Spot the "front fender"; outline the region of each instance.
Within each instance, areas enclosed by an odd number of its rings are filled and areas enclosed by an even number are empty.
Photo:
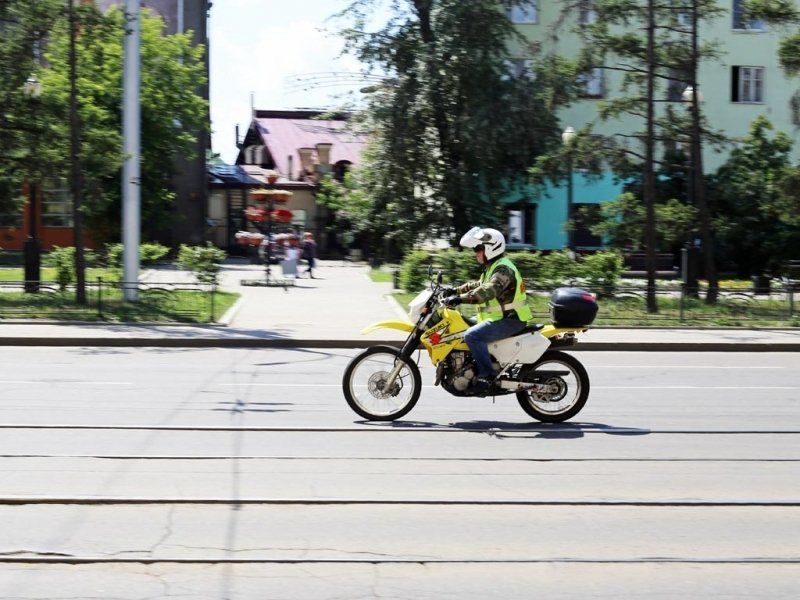
[[[415,327],[413,324],[403,321],[383,321],[371,324],[362,330],[360,334],[364,335],[380,329],[385,328],[399,330],[408,333],[412,332]]]

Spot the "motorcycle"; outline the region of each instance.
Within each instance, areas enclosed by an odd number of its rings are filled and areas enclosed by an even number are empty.
[[[489,347],[497,376],[488,391],[477,393],[472,388],[477,375],[476,365],[463,336],[472,323],[457,310],[446,306],[441,271],[434,281],[429,270],[431,285],[416,296],[409,304],[409,321],[382,321],[365,327],[363,335],[385,327],[406,332],[408,336],[401,348],[385,345],[372,346],[353,358],[343,374],[343,390],[347,403],[355,413],[369,421],[391,421],[401,418],[413,409],[421,395],[421,374],[412,356],[422,345],[436,369],[435,383],[454,396],[475,396],[482,397],[515,394],[522,409],[537,421],[552,423],[562,422],[576,416],[587,402],[590,384],[586,368],[574,357],[561,350],[577,343],[577,334],[585,332],[594,319],[598,308],[593,296],[581,288],[558,288],[551,294],[550,305],[553,325],[528,324],[519,334],[491,343]]]

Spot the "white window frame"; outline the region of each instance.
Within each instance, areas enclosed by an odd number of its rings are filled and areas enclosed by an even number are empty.
[[[47,179],[41,189],[41,226],[51,228],[71,228],[74,226],[73,221],[73,208],[71,194],[67,182],[62,180]]]
[[[507,15],[510,21],[515,24],[538,24],[538,0],[529,0],[529,1],[514,7],[507,10]]]
[[[534,59],[516,58],[510,58],[505,60],[507,71],[507,75],[504,79],[518,78],[525,77],[531,80],[535,80],[536,75],[533,69],[534,63]]]
[[[764,104],[764,67],[752,66],[734,66],[732,69],[732,78],[735,78],[736,88],[736,98],[732,100],[735,103]]]
[[[756,19],[745,22],[743,18],[743,8],[742,4],[744,0],[732,0],[732,6],[731,10],[732,18],[732,29],[735,31],[743,31],[762,32],[766,30],[764,22]]]

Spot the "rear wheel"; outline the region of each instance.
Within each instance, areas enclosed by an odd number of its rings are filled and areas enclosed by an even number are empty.
[[[421,391],[421,378],[417,365],[411,362],[402,361],[399,350],[390,346],[374,346],[356,356],[346,368],[343,379],[343,391],[347,402],[351,409],[365,419],[376,421],[392,421],[405,415],[417,404]],[[388,389],[384,389],[390,373],[399,363],[401,367],[399,373]]]
[[[534,389],[517,392],[517,399],[522,409],[530,416],[542,422],[555,423],[567,420],[579,413],[587,401],[590,387],[588,375],[582,364],[571,355],[558,351],[550,351],[545,353],[537,363],[521,374],[522,379],[528,381],[537,381]],[[536,374],[541,371],[542,377]]]

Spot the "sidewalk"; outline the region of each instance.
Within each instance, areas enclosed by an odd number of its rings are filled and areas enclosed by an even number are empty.
[[[361,348],[380,343],[399,344],[406,336],[400,331],[383,329],[364,336],[360,334],[361,329],[373,322],[384,320],[407,320],[404,311],[391,297],[392,285],[388,283],[375,283],[368,277],[368,266],[341,261],[321,261],[315,272],[315,279],[301,278],[288,288],[241,285],[242,280],[264,280],[264,267],[231,259],[225,266],[221,275],[221,287],[240,293],[242,297],[217,325],[159,325],[44,323],[0,323],[0,345],[79,346],[240,347],[286,347]],[[597,350],[722,351],[800,351],[800,329],[750,329],[728,328],[691,329],[679,328],[593,328],[581,336],[575,351]],[[144,279],[179,282],[190,275],[172,268],[144,272]],[[280,276],[280,267],[275,266],[272,273]]]

